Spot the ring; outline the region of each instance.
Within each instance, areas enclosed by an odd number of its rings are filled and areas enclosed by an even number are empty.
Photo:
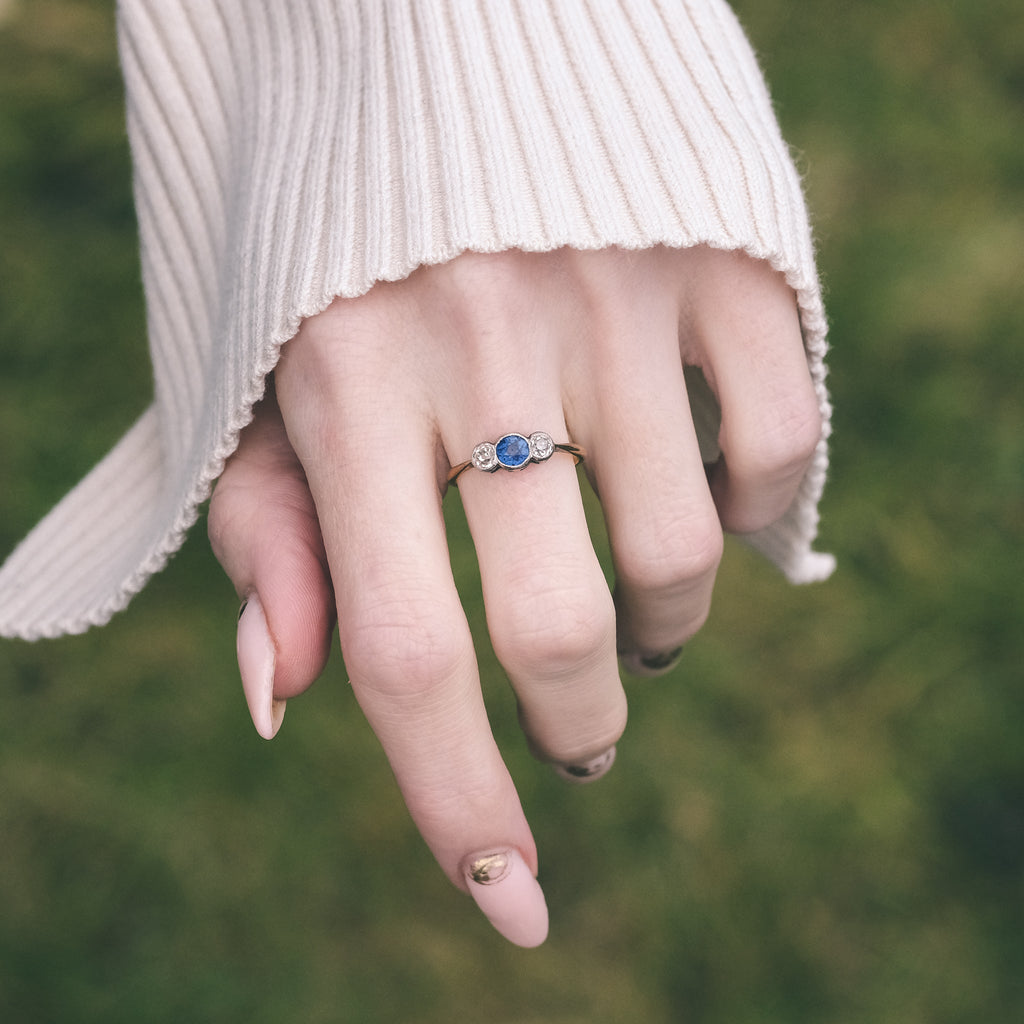
[[[535,432],[527,436],[517,433],[506,434],[494,442],[482,442],[475,447],[470,459],[452,467],[447,476],[448,483],[453,485],[466,469],[473,467],[489,474],[501,468],[510,471],[524,469],[528,464],[546,461],[556,452],[564,452],[571,455],[577,465],[583,461],[586,453],[584,447],[569,442],[557,443],[546,432]]]

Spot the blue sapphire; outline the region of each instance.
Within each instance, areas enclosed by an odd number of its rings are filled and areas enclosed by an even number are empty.
[[[496,442],[495,447],[499,464],[505,469],[517,469],[522,467],[530,461],[530,448],[529,441],[522,435],[513,433],[503,436]]]

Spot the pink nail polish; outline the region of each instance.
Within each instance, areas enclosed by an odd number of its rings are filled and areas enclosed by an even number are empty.
[[[575,783],[587,783],[595,781],[605,775],[615,762],[616,754],[616,747],[612,746],[608,750],[586,762],[575,764],[553,764],[554,769],[562,778]]]
[[[496,930],[512,943],[527,948],[539,946],[548,935],[548,912],[542,889],[530,871],[519,851],[513,848],[496,850],[474,855],[466,860],[464,870],[472,897]]]
[[[270,635],[264,611],[258,595],[253,592],[241,609],[237,633],[237,655],[245,696],[253,723],[259,735],[268,740],[273,738],[279,730],[286,708],[286,701],[275,699],[273,691],[276,662],[276,651]]]

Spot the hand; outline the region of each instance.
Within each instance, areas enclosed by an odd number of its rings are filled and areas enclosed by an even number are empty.
[[[626,723],[626,703],[615,658],[644,671],[664,668],[707,617],[724,529],[749,532],[771,524],[788,509],[822,431],[818,405],[805,361],[794,295],[777,273],[741,254],[657,248],[641,251],[467,254],[332,306],[304,323],[275,370],[276,392],[264,400],[216,489],[209,518],[213,548],[247,605],[239,625],[239,661],[254,721],[262,735],[274,735],[285,700],[302,692],[324,668],[335,616],[353,690],[387,753],[410,811],[441,866],[456,885],[471,893],[500,932],[521,945],[537,945],[548,929],[533,837],[488,726],[469,629],[452,578],[441,509],[447,471],[483,440],[539,430],[586,447],[586,467],[606,513],[617,581],[613,602],[590,541],[572,458],[563,453],[518,473],[467,471],[457,481],[479,559],[489,632],[518,697],[523,728],[535,753],[574,777],[605,771]],[[721,459],[706,473],[695,436],[683,373],[684,365],[699,366],[722,407]]]

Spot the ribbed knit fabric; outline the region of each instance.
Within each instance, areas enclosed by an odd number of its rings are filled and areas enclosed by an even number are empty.
[[[119,27],[156,392],[154,403],[117,447],[43,520],[0,569],[0,634],[35,639],[106,623],[181,544],[263,391],[263,381],[302,319],[323,310],[335,296],[359,296],[379,281],[402,279],[419,265],[444,262],[465,251],[709,245],[744,251],[781,271],[797,294],[808,357],[826,426],[797,500],[781,522],[749,539],[795,582],[827,577],[833,560],[811,551],[826,468],[829,406],[824,384],[825,322],[801,189],[752,53],[730,10],[718,0],[161,0],[121,0]],[[705,452],[714,451],[718,410],[706,390],[695,389],[694,403]]]

